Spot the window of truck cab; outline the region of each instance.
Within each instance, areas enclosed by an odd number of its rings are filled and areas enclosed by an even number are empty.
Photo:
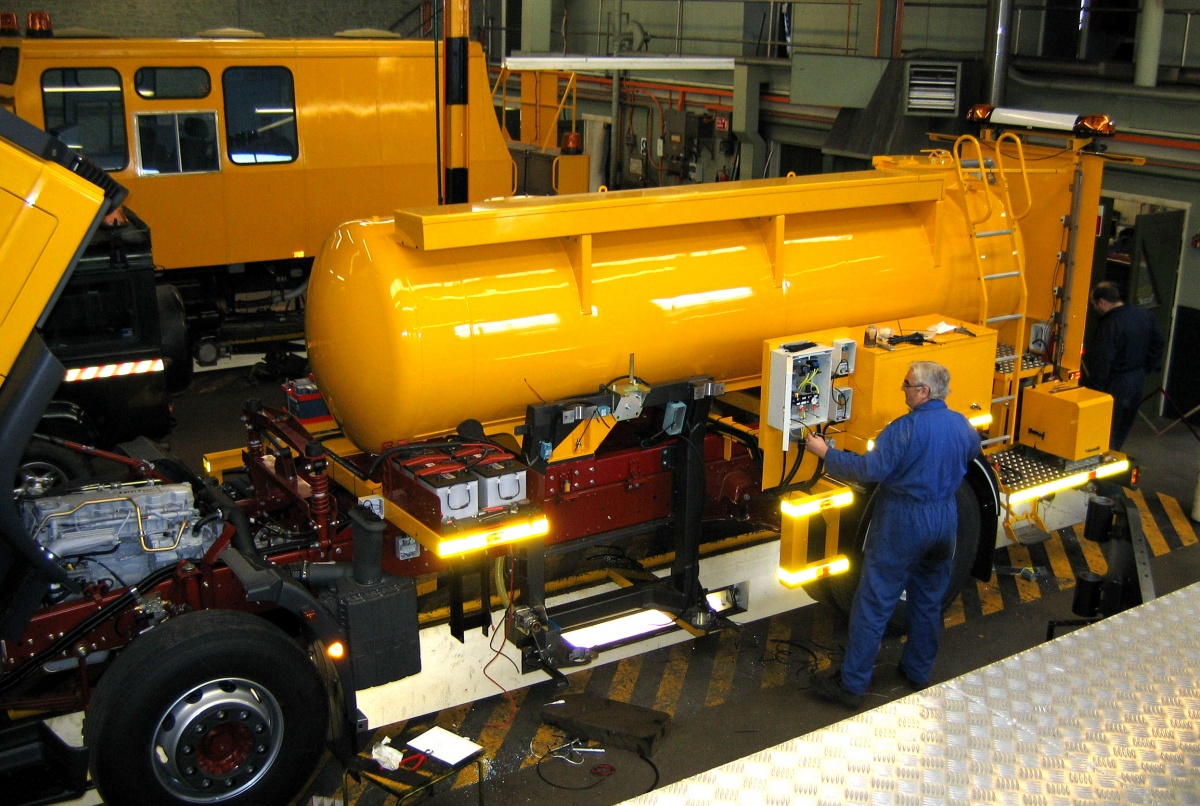
[[[108,171],[119,171],[127,167],[129,162],[124,97],[119,72],[110,68],[51,68],[42,73],[41,88],[46,131],[62,140],[71,148],[81,152]]]
[[[294,83],[291,72],[285,67],[232,67],[225,70],[222,76],[225,110],[226,146],[230,161],[239,165],[292,162],[296,160],[299,152],[296,122]]]

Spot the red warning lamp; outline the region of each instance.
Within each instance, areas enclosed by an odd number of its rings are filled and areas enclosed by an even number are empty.
[[[41,11],[28,12],[27,18],[26,31],[26,36],[31,38],[44,37],[53,37],[53,31],[49,12]]]
[[[0,36],[15,37],[20,35],[18,24],[18,15],[14,12],[0,12]]]

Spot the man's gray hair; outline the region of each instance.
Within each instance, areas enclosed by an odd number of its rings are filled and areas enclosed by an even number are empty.
[[[916,384],[927,387],[929,391],[931,399],[944,399],[951,391],[949,387],[950,373],[945,367],[938,363],[930,361],[915,361],[910,364],[909,370]]]

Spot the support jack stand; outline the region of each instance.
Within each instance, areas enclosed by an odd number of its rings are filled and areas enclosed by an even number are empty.
[[[1079,619],[1049,621],[1046,640],[1052,640],[1058,628],[1090,625],[1106,617],[1147,602],[1156,598],[1150,562],[1151,555],[1136,505],[1127,498],[1119,486],[1114,484],[1097,484],[1097,495],[1089,499],[1083,538],[1102,544],[1109,572],[1103,577],[1092,572],[1083,572],[1077,576],[1072,611]]]

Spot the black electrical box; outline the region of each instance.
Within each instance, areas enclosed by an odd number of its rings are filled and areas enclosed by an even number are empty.
[[[361,689],[388,683],[421,672],[416,591],[412,579],[385,577],[383,581],[373,584],[360,584],[351,579],[340,580],[335,598],[337,620],[346,632],[355,677],[354,686]]]

